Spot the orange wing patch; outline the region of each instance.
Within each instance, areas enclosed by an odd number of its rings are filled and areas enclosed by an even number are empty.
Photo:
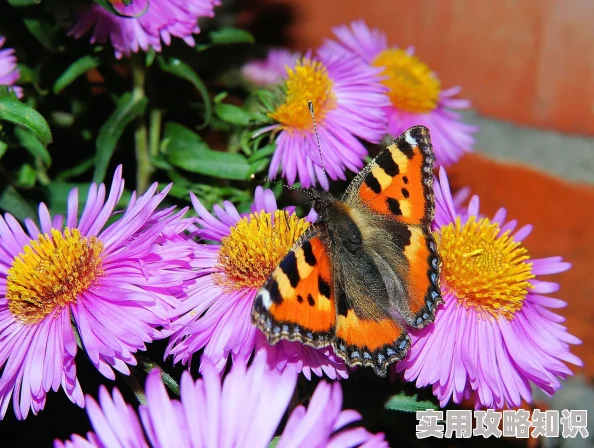
[[[363,347],[373,352],[386,345],[392,345],[403,334],[403,330],[395,323],[393,319],[385,318],[381,320],[361,319],[355,314],[354,310],[349,309],[346,316],[338,316],[336,331],[336,336],[344,341],[348,346]]]
[[[373,367],[378,375],[385,377],[387,366],[391,363],[404,357],[410,345],[410,340],[404,330],[389,316],[376,320],[360,318],[353,309],[349,309],[346,314],[338,316],[336,328],[336,341],[332,344],[335,351],[349,366],[360,365]]]
[[[324,245],[319,237],[315,236],[310,238],[305,238],[300,245],[288,253],[256,296],[253,311],[253,321],[266,335],[270,343],[274,343],[281,339],[299,340],[309,345],[318,347],[328,345],[333,335],[336,321],[336,307],[332,287],[331,264]]]
[[[373,210],[382,214],[392,215],[395,219],[406,224],[429,224],[433,217],[433,198],[431,193],[432,173],[434,158],[426,128],[416,127],[407,131],[393,143],[375,159],[359,188],[359,199]]]
[[[409,287],[410,301],[409,305],[412,313],[416,315],[423,307],[426,293],[431,286],[430,279],[428,273],[430,269],[429,258],[430,253],[427,247],[427,242],[423,233],[422,229],[411,227],[411,240],[409,245],[404,248],[404,255],[409,263]]]
[[[410,324],[416,328],[421,328],[433,321],[435,308],[442,301],[439,284],[440,264],[434,239],[430,232],[419,227],[409,227],[411,233],[410,244],[404,248],[404,255],[409,264],[407,284],[409,289],[409,308],[414,317]]]

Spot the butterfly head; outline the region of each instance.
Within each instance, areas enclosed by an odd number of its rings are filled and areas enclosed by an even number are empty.
[[[309,195],[309,196],[312,203],[312,207],[318,215],[318,217],[322,219],[326,216],[331,205],[336,199],[328,192],[324,190],[319,190],[311,188],[304,191]]]

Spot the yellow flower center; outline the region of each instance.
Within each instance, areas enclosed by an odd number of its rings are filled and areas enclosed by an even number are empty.
[[[372,65],[378,67],[383,67],[382,76],[388,77],[382,83],[389,88],[389,96],[394,107],[404,111],[418,113],[426,113],[435,109],[438,103],[440,91],[440,82],[432,72],[427,65],[414,56],[401,49],[390,48],[383,51],[373,60]]]
[[[315,112],[316,121],[321,124],[329,111],[336,107],[336,98],[332,89],[333,83],[326,68],[321,62],[304,58],[297,63],[294,69],[287,68],[288,77],[286,81],[285,90],[286,97],[284,102],[268,115],[289,131],[293,130],[313,132],[312,123],[308,107],[308,101],[312,101]]]
[[[478,221],[472,218],[462,226],[459,217],[455,223],[442,227],[436,236],[442,261],[443,289],[451,291],[461,304],[468,308],[473,308],[483,317],[495,317],[502,316],[511,320],[516,312],[520,310],[528,291],[532,286],[529,280],[535,277],[532,271],[532,264],[527,262],[529,258],[526,248],[511,238],[508,231],[500,235],[500,226],[485,218]]]
[[[53,228],[50,235],[40,235],[37,240],[32,240],[14,260],[8,272],[6,296],[10,313],[25,324],[37,324],[55,310],[76,302],[79,294],[88,288],[98,276],[102,275],[102,243],[95,237],[83,238],[78,229],[65,229],[63,233]]]
[[[215,276],[215,282],[231,290],[237,290],[245,288],[260,288],[293,245],[308,227],[309,223],[304,219],[277,209],[274,214],[263,212],[254,213],[247,217],[242,218],[231,230],[229,235],[223,239],[218,258],[218,264],[221,269],[221,274]]]

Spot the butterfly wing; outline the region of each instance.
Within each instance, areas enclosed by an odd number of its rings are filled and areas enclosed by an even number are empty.
[[[337,298],[337,319],[333,349],[349,366],[362,365],[372,367],[378,375],[385,376],[389,364],[404,357],[410,345],[410,339],[400,323],[388,312],[387,291],[380,271],[372,257],[361,249],[353,251],[341,251],[341,263],[335,271],[335,286]]]
[[[253,307],[252,320],[264,333],[271,345],[281,339],[296,340],[315,347],[322,347],[330,344],[333,339],[336,320],[336,311],[330,258],[318,230],[312,226],[302,236],[273,272],[265,284],[257,293]]]
[[[430,141],[428,129],[422,126],[417,126],[407,130],[366,166],[350,184],[342,200],[348,204],[361,203],[374,212],[382,215],[391,216],[396,220],[405,224],[420,225],[430,225],[433,219],[435,207],[432,188],[433,178],[432,170],[435,159]]]
[[[433,321],[436,306],[442,302],[439,285],[440,262],[435,241],[430,229],[435,212],[432,169],[435,160],[428,129],[422,126],[417,126],[407,130],[365,167],[349,186],[342,200],[359,212],[363,221],[376,230],[371,232],[370,245],[378,261],[386,263],[391,270],[384,269],[383,278],[391,284],[395,293],[392,298],[392,304],[411,327],[421,328]],[[390,252],[391,248],[396,248],[396,254]]]

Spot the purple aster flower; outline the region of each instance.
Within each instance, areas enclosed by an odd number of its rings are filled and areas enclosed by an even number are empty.
[[[313,58],[306,56],[286,71],[283,87],[284,92],[278,106],[268,114],[276,123],[259,130],[256,135],[272,130],[279,133],[276,139],[276,150],[272,158],[268,176],[274,179],[280,166],[283,175],[291,186],[298,180],[304,188],[313,187],[319,181],[326,188],[320,157],[310,113],[308,109],[308,100],[313,102],[324,163],[328,176],[332,179],[346,179],[345,170],[359,172],[363,166],[367,150],[358,138],[378,144],[387,131],[387,119],[383,109],[390,104],[386,89],[380,82],[378,75],[381,69],[371,67],[353,58],[334,57],[329,54]]]
[[[133,193],[129,206],[120,214],[113,212],[124,188],[120,166],[116,171],[108,197],[104,185],[91,185],[85,206],[79,218],[77,189],[69,193],[67,215],[51,217],[44,203],[39,206],[39,227],[30,219],[25,220],[25,230],[10,213],[0,218],[0,343],[0,417],[4,416],[11,399],[17,419],[25,419],[30,409],[36,415],[44,406],[47,392],[62,387],[70,400],[81,407],[85,403],[77,378],[75,360],[78,337],[91,361],[102,374],[111,379],[115,377],[113,369],[129,375],[128,364],[136,365],[134,352],[145,349],[145,343],[167,335],[160,332],[174,303],[173,293],[181,292],[184,277],[191,274],[180,269],[189,258],[189,247],[180,236],[177,242],[175,236],[188,225],[172,208],[156,211],[170,187],[156,194],[156,183],[138,199]],[[107,224],[111,218],[118,218],[115,222]]]
[[[256,293],[283,257],[310,224],[304,219],[299,218],[290,210],[278,210],[272,191],[257,187],[251,214],[241,216],[230,202],[225,202],[223,207],[215,205],[213,215],[205,209],[196,197],[192,195],[192,202],[199,216],[196,236],[217,244],[196,244],[192,265],[195,271],[195,281],[185,294],[180,297],[180,305],[172,312],[171,321],[172,336],[165,355],[172,355],[175,362],[188,363],[194,353],[204,348],[204,355],[213,361],[218,371],[223,371],[229,355],[236,359],[246,359],[257,349],[265,349],[268,353],[268,363],[280,370],[288,368],[303,372],[307,378],[311,378],[311,373],[321,376],[325,374],[332,379],[347,377],[347,369],[330,347],[319,349],[309,347],[298,342],[282,341],[270,346],[264,336],[252,323],[252,309]]]
[[[17,81],[19,79],[20,73],[17,67],[17,60],[14,54],[14,49],[8,48],[2,49],[6,40],[4,36],[0,36],[0,85],[7,85],[12,87],[18,97],[22,97],[22,88],[14,85]]]
[[[256,86],[267,86],[281,83],[285,78],[287,73],[287,69],[292,69],[300,57],[299,53],[290,51],[286,49],[271,49],[264,60],[252,60],[243,65],[241,69],[242,74],[248,82]]]
[[[409,381],[416,381],[418,387],[433,385],[433,392],[443,407],[451,400],[458,404],[464,398],[473,400],[477,408],[519,407],[522,399],[531,402],[530,382],[551,396],[561,385],[560,380],[572,374],[566,363],[582,366],[582,361],[570,352],[570,344],[580,344],[580,340],[568,333],[562,323],[564,318],[550,310],[565,307],[567,302],[547,296],[559,289],[559,284],[536,278],[569,270],[570,264],[557,257],[531,259],[522,243],[533,227],[528,225],[516,230],[516,220],[506,221],[506,209],[500,209],[490,221],[479,214],[479,199],[474,195],[466,209],[455,209],[444,168],[435,182],[436,216],[433,226],[442,260],[441,284],[444,306],[437,310],[434,324],[411,334],[413,343],[407,357],[395,367]]]
[[[342,25],[333,30],[339,42],[328,40],[320,50],[320,54],[347,57],[354,57],[374,67],[382,68],[383,84],[389,88],[389,96],[391,103],[385,110],[389,120],[389,134],[395,137],[414,125],[423,125],[429,128],[435,152],[437,163],[446,166],[456,162],[464,152],[471,151],[475,141],[471,134],[476,131],[476,127],[463,123],[459,110],[467,109],[471,103],[467,100],[454,98],[462,89],[455,87],[443,90],[436,74],[431,71],[428,66],[415,56],[412,46],[406,50],[388,46],[386,35],[376,29],[371,29],[362,21],[354,21],[350,26]]]
[[[95,432],[88,434],[86,439],[76,435],[64,443],[56,441],[55,448],[120,447],[229,447],[244,446],[265,448],[270,444],[285,413],[295,389],[297,377],[295,373],[267,370],[265,357],[261,352],[248,369],[243,362],[235,364],[222,383],[216,368],[205,358],[202,363],[202,379],[194,381],[188,371],[183,373],[181,383],[181,400],[171,400],[156,368],[149,375],[146,382],[146,403],[139,407],[138,416],[131,406],[127,404],[116,388],[111,397],[103,385],[99,392],[99,404],[89,395],[87,411]],[[311,398],[307,409],[301,405],[294,409],[276,446],[280,448],[301,446],[316,447],[387,447],[383,434],[371,434],[361,427],[344,428],[362,417],[354,410],[341,411],[342,393],[339,383],[320,382]]]
[[[196,45],[192,35],[200,32],[197,22],[200,17],[214,17],[214,7],[220,4],[220,0],[135,0],[127,6],[120,0],[110,0],[111,4],[125,17],[118,16],[108,11],[98,4],[92,4],[82,7],[78,14],[76,23],[69,33],[77,38],[92,30],[91,43],[105,43],[109,38],[115,50],[115,54],[118,59],[141,50],[146,52],[151,48],[157,52],[161,52],[161,41],[170,46],[172,36],[183,39],[190,46]]]

